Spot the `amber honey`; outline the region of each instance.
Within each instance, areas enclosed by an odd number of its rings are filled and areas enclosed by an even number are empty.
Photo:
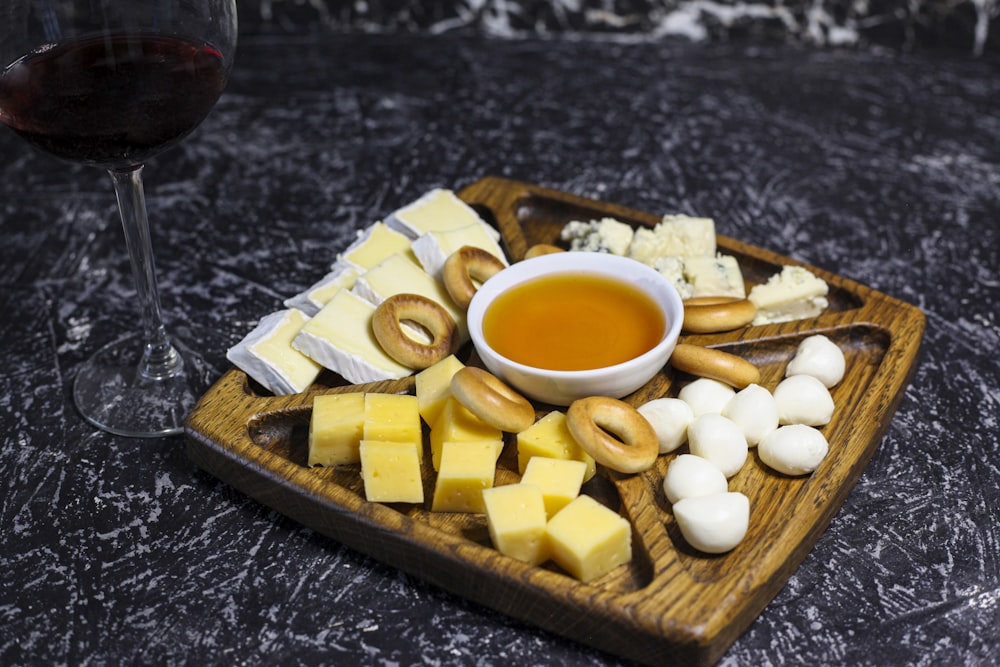
[[[582,273],[563,273],[534,279],[513,287],[498,296],[484,313],[483,336],[495,351],[513,361],[537,368],[566,371],[597,369],[618,364],[647,352],[659,343],[666,329],[666,321],[661,309],[653,299],[627,282],[606,276]]]

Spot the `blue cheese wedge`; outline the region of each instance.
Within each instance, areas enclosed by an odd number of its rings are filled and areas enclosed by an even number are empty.
[[[359,277],[352,291],[375,306],[392,296],[401,293],[418,294],[439,303],[450,314],[457,324],[461,340],[466,340],[467,328],[464,314],[449,296],[442,283],[434,279],[418,266],[401,255],[394,255],[387,258],[370,270]]]
[[[440,279],[442,267],[449,256],[464,246],[471,246],[480,248],[495,256],[506,265],[507,263],[502,249],[494,237],[482,225],[475,224],[452,230],[426,232],[411,243],[413,251],[425,272],[436,279]]]
[[[561,240],[569,242],[571,251],[582,251],[603,252],[623,256],[627,254],[633,241],[634,231],[630,225],[609,217],[598,220],[582,221],[571,221],[564,226],[561,232]]]
[[[693,297],[694,289],[684,276],[684,262],[680,257],[672,256],[666,256],[657,259],[652,266],[659,273],[669,279],[676,289],[682,300]]]
[[[352,266],[360,272],[370,269],[389,256],[400,253],[408,256],[416,262],[416,257],[412,253],[410,237],[391,228],[385,222],[376,222],[365,229],[360,231],[356,240],[343,252],[338,255],[336,263],[330,269],[334,269],[338,264]]]
[[[428,192],[415,201],[399,209],[386,218],[385,223],[391,228],[414,240],[427,232],[459,229],[473,224],[482,226],[495,240],[499,240],[499,232],[481,219],[474,209],[457,197],[453,191],[445,189],[435,189]]]
[[[398,379],[412,374],[412,369],[398,363],[386,354],[376,340],[372,331],[371,322],[375,306],[347,289],[341,289],[334,296],[314,317],[305,324],[292,341],[292,346],[323,366],[339,374],[350,383],[359,384],[383,380]]]
[[[335,263],[329,273],[304,291],[283,301],[286,308],[296,308],[311,316],[315,315],[333,296],[340,289],[352,289],[360,272],[353,266],[341,263]]]
[[[724,296],[742,299],[746,297],[744,280],[737,260],[732,256],[719,254],[715,256],[696,256],[683,258],[683,274],[685,279],[691,286],[691,297],[714,296]]]
[[[772,276],[766,283],[754,286],[747,297],[757,308],[757,314],[752,324],[757,325],[798,320],[815,317],[822,313],[828,306],[827,296],[829,289],[825,281],[819,278],[803,267],[793,266],[784,266],[780,272]]]
[[[227,359],[277,396],[302,392],[314,382],[322,369],[321,365],[292,347],[292,341],[309,320],[308,316],[294,308],[272,313],[262,318],[256,327],[239,343],[227,351]]]
[[[692,257],[714,257],[716,253],[716,236],[714,219],[681,215],[664,215],[659,223],[654,228],[641,228],[637,229],[628,252],[628,256],[650,266],[654,265],[657,259],[669,256],[685,258]]]

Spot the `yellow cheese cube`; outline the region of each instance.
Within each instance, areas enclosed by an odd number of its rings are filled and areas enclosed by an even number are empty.
[[[533,425],[517,435],[518,459],[519,472],[523,475],[528,461],[534,456],[541,456],[551,458],[582,461],[588,466],[583,481],[591,479],[596,472],[596,462],[573,438],[567,426],[565,413],[558,411],[552,411],[540,419]]]
[[[542,493],[537,486],[521,483],[490,488],[482,491],[489,533],[494,547],[504,554],[532,564],[539,564],[548,559],[545,538],[547,518]]]
[[[420,415],[428,425],[433,425],[436,421],[446,400],[451,394],[450,385],[451,379],[457,371],[465,366],[454,355],[450,355],[444,359],[421,371],[415,377],[415,389]]]
[[[578,496],[587,470],[587,465],[582,461],[558,459],[538,456],[534,456],[527,462],[521,483],[537,486],[542,492],[547,517],[551,518],[570,502]]]
[[[403,442],[413,442],[420,443],[422,439],[422,430],[416,397],[411,395],[400,394],[369,393],[365,396],[364,421],[364,439]]]
[[[441,455],[440,468],[437,476],[432,504],[432,512],[462,512],[481,513],[485,511],[482,491],[493,486],[496,468],[495,442],[448,442],[443,443]]]
[[[616,567],[631,560],[631,526],[627,520],[587,495],[581,495],[567,505],[548,522],[546,530],[547,542],[550,556],[554,562],[573,576],[584,582],[589,582],[609,572]]]
[[[365,395],[361,392],[346,393],[315,396],[313,406],[308,439],[308,465],[333,466],[360,462],[359,444],[363,436],[363,430]]]
[[[430,441],[432,456],[432,463],[435,470],[439,470],[443,443],[447,441],[458,442],[477,442],[502,440],[503,435],[501,430],[487,424],[470,412],[453,397],[449,397],[445,402],[440,414],[430,430]]]
[[[410,442],[399,442],[362,440],[359,448],[360,452],[361,470],[366,499],[372,502],[391,502],[422,503],[424,499],[424,492],[417,444]]]

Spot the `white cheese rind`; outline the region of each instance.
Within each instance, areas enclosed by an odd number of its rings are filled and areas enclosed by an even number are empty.
[[[633,228],[627,224],[610,217],[606,217],[599,220],[581,221],[570,221],[563,228],[560,236],[563,241],[569,242],[571,251],[580,251],[603,252],[621,256],[627,255],[633,240],[634,234]]]
[[[297,308],[311,317],[315,315],[333,296],[340,289],[352,289],[360,272],[353,266],[341,263],[335,263],[332,269],[324,277],[302,292],[285,300],[284,305],[288,308]]]
[[[457,229],[473,224],[481,225],[495,240],[499,240],[499,232],[479,217],[475,210],[463,201],[451,190],[438,188],[427,192],[415,201],[395,211],[386,218],[385,222],[389,227],[415,239],[427,232]]]
[[[455,252],[464,246],[470,246],[483,249],[499,259],[504,265],[508,264],[500,245],[481,225],[470,225],[459,229],[427,232],[412,242],[412,250],[426,273],[436,279],[440,280],[442,269],[446,260]]]
[[[384,352],[372,333],[371,320],[375,307],[349,290],[340,290],[323,309],[305,325],[292,342],[293,347],[325,367],[339,374],[351,383],[358,384],[383,380],[397,379],[410,375],[413,370],[395,361]]]
[[[257,326],[236,345],[227,351],[227,358],[235,365],[274,394],[281,395],[300,393],[312,384],[322,369],[319,364],[292,347],[291,342],[309,320],[308,316],[295,309],[273,312],[261,319]]]
[[[804,268],[797,266],[785,266],[779,273],[772,276],[766,283],[754,286],[747,297],[757,308],[757,315],[751,324],[756,325],[791,321],[815,317],[822,313],[829,304],[826,296],[829,290],[828,284]]]
[[[742,299],[746,296],[745,286],[738,262],[734,256],[719,254],[715,256],[700,256],[684,258],[684,266],[683,271],[685,280],[692,286],[692,297],[713,296],[724,296]]]
[[[661,257],[674,256],[683,258],[701,256],[713,257],[716,253],[716,237],[714,220],[710,218],[694,217],[683,215],[665,215],[655,227],[637,229],[628,252],[628,256],[648,265],[652,265]]]

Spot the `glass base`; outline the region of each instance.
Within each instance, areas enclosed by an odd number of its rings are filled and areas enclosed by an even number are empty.
[[[203,372],[204,363],[187,349],[175,347],[180,360],[171,371],[153,377],[139,371],[144,345],[142,336],[133,335],[111,343],[102,348],[80,367],[74,383],[73,396],[77,408],[86,420],[101,429],[119,435],[134,437],[158,437],[183,433],[185,419],[209,385]]]

